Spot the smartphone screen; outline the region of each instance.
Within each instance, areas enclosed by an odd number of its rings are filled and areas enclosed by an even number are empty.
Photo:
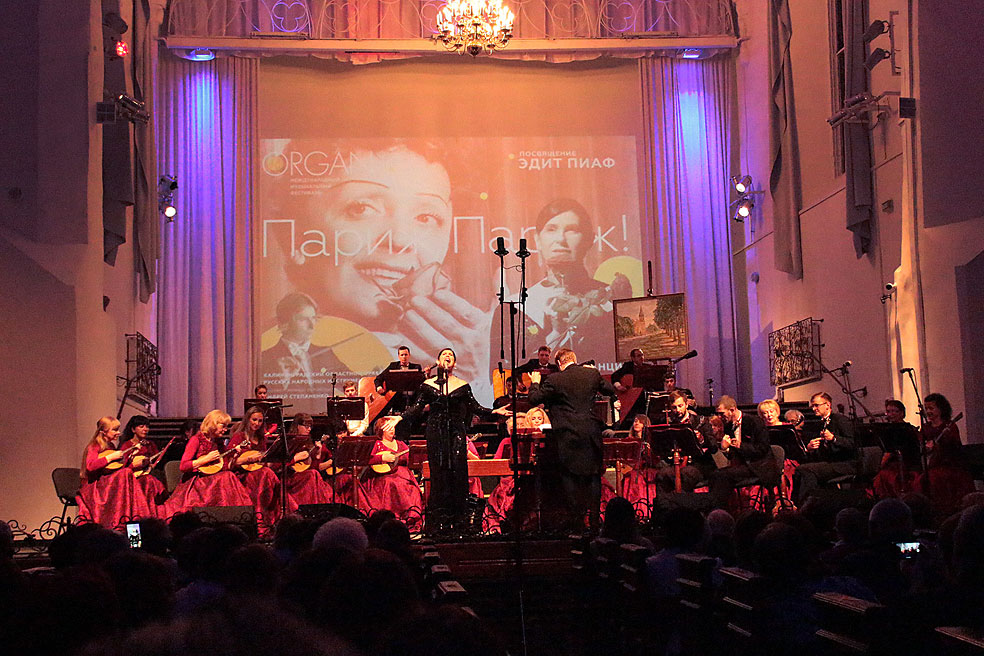
[[[139,523],[134,522],[126,524],[126,534],[131,548],[139,548],[142,546],[141,531]]]
[[[898,548],[902,557],[907,559],[915,557],[920,551],[920,542],[900,542],[895,544]]]

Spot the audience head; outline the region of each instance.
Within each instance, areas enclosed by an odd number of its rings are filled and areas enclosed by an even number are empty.
[[[337,517],[327,522],[318,529],[314,537],[313,545],[314,549],[323,549],[340,548],[355,553],[363,553],[368,546],[368,539],[365,529],[358,521],[343,517]]]
[[[868,533],[868,521],[866,516],[860,509],[853,507],[842,508],[836,515],[835,522],[835,529],[838,539],[845,543],[853,545],[859,545],[863,543],[867,537]]]
[[[142,548],[120,551],[105,562],[103,567],[112,581],[121,604],[123,626],[134,628],[156,621],[165,621],[170,618],[175,599],[175,587],[171,568],[166,560],[144,552]]]
[[[16,550],[14,544],[13,532],[10,526],[5,522],[0,522],[0,560],[4,560],[12,558]]]
[[[697,547],[704,535],[704,519],[698,511],[692,509],[679,507],[668,511],[664,518],[664,525],[666,537],[666,546],[671,548],[692,549]]]
[[[797,528],[791,524],[782,522],[773,522],[766,526],[755,539],[753,549],[753,557],[759,573],[768,578],[794,580],[805,577],[810,560],[809,550],[806,536]]]
[[[892,498],[882,500],[875,504],[869,514],[868,522],[869,526],[869,536],[873,542],[884,543],[893,543],[909,541],[913,530],[912,514],[908,506],[901,500]]]
[[[605,517],[601,535],[604,537],[613,539],[620,543],[630,542],[634,538],[636,530],[636,514],[631,502],[619,495],[609,500],[605,508]]]
[[[366,521],[364,528],[370,542],[372,542],[376,533],[381,525],[387,521],[397,519],[396,515],[393,511],[386,509],[381,509],[373,512]]]
[[[725,510],[721,509],[714,509],[707,515],[706,522],[707,529],[711,536],[724,536],[730,538],[734,536],[736,522],[732,515]]]
[[[984,586],[984,506],[979,505],[965,509],[961,513],[953,537],[953,567],[955,575],[959,583],[976,587]]]
[[[253,543],[238,548],[230,554],[223,567],[222,582],[226,590],[231,593],[267,597],[273,594],[277,588],[280,566],[280,562],[270,548],[264,545]]]

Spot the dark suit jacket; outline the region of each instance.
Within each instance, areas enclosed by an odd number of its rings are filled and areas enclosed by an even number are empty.
[[[561,371],[551,375],[540,383],[531,386],[529,397],[531,405],[544,404],[551,423],[557,459],[561,469],[577,475],[601,475],[603,454],[602,435],[604,424],[594,415],[594,399],[598,393],[614,398],[614,388],[594,368],[572,365]]]
[[[827,428],[835,437],[832,441],[824,442],[819,454],[818,460],[833,461],[848,461],[856,459],[858,455],[855,439],[855,431],[853,422],[846,416],[832,411]]]
[[[758,416],[743,412],[741,418],[741,448],[730,447],[727,451],[728,458],[734,463],[747,464],[754,474],[767,486],[774,486],[778,484],[780,474],[778,464],[774,459],[766,427]],[[726,430],[727,435],[734,437],[734,428],[729,426]]]

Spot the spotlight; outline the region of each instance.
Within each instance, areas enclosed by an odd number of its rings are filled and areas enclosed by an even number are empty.
[[[159,178],[158,186],[159,206],[159,211],[168,223],[172,223],[177,212],[173,202],[173,195],[178,186],[177,180],[175,175],[164,175]]]
[[[185,58],[192,61],[210,61],[215,59],[215,53],[211,50],[207,48],[195,48],[188,53]]]
[[[122,58],[126,57],[129,53],[129,47],[124,41],[120,40],[115,42],[114,49],[114,53],[118,58]]]
[[[741,194],[745,194],[750,190],[751,184],[751,178],[748,174],[742,177],[734,176],[731,179],[735,191]]]
[[[870,71],[882,61],[891,57],[891,53],[883,48],[875,48],[868,56],[864,64],[865,68]]]
[[[742,220],[750,215],[751,211],[754,207],[754,203],[752,199],[747,197],[741,199],[738,203],[736,211],[736,220]]]
[[[863,34],[863,40],[865,43],[869,42],[880,35],[888,32],[890,26],[888,21],[882,20],[874,20],[869,26]]]

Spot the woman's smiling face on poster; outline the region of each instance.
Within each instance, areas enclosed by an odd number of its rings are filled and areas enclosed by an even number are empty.
[[[357,320],[370,321],[379,319],[392,286],[411,272],[433,263],[442,263],[448,250],[452,220],[450,179],[442,164],[429,161],[419,154],[402,146],[390,150],[356,152],[346,175],[329,189],[324,214],[329,240],[334,241],[336,250],[327,270],[327,291],[337,312]]]

